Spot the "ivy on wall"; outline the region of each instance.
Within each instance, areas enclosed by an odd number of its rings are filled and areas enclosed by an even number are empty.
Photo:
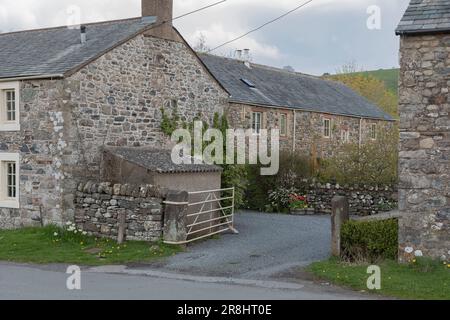
[[[161,108],[162,119],[161,124],[161,129],[164,134],[170,137],[177,128],[178,130],[180,123],[180,116],[179,116],[177,107],[175,107],[170,116],[167,114],[164,108]]]
[[[222,116],[215,112],[214,116],[212,126],[206,122],[201,120],[201,114],[195,117],[192,122],[180,121],[180,117],[176,108],[172,111],[172,115],[168,116],[163,108],[161,109],[162,115],[161,129],[169,138],[176,129],[181,128],[189,130],[191,133],[192,140],[194,137],[193,131],[194,129],[194,121],[202,121],[203,125],[203,133],[210,128],[210,127],[221,131],[224,139],[223,144],[224,150],[223,154],[226,154],[227,145],[226,144],[226,132],[229,128],[228,121],[226,115]],[[244,197],[246,186],[246,168],[244,165],[226,164],[218,164],[223,168],[222,177],[222,187],[225,188],[235,187],[235,204],[237,208],[243,207],[244,201]],[[210,143],[204,142],[203,145],[203,149]]]

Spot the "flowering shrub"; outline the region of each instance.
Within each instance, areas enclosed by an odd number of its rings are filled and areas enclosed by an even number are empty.
[[[293,209],[307,209],[308,207],[307,197],[303,196],[296,194],[292,194],[290,198],[290,208]]]
[[[390,185],[398,183],[398,128],[384,131],[377,132],[377,140],[366,143],[361,146],[357,143],[342,145],[331,159],[323,160],[320,171],[320,178],[324,181],[335,181],[340,184]]]
[[[284,212],[288,212],[291,205],[292,197],[292,195],[297,193],[297,190],[294,188],[283,188],[281,187],[269,193],[269,198],[268,196],[269,204],[266,208],[266,211]]]

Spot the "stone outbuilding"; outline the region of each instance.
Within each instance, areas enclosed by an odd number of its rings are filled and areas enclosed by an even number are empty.
[[[181,190],[189,192],[212,190],[216,190],[221,188],[221,178],[222,168],[218,166],[203,164],[194,164],[191,158],[189,162],[193,164],[174,164],[171,158],[171,150],[145,148],[115,147],[117,148],[108,148],[103,152],[102,181],[109,181],[113,183],[127,183],[135,185],[145,184],[149,184],[172,190]]]
[[[400,176],[399,197],[401,214],[399,242],[400,242],[400,259],[406,261],[416,254],[449,259],[450,255],[450,96],[450,0],[412,0],[396,32],[401,38],[400,54],[401,58],[400,85],[399,89],[400,101],[400,127],[401,131],[400,154]]]

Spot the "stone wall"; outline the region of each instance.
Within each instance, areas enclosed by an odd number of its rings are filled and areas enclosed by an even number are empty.
[[[238,128],[250,129],[252,124],[252,112],[263,112],[263,128],[270,130],[279,128],[280,114],[286,114],[288,123],[287,136],[280,138],[280,149],[288,151],[292,151],[294,142],[296,152],[301,152],[308,156],[313,154],[320,158],[327,158],[333,156],[340,147],[347,142],[343,140],[342,131],[348,131],[349,135],[348,142],[357,144],[360,140],[360,126],[361,128],[361,142],[365,143],[371,140],[370,135],[370,125],[373,123],[377,124],[377,129],[381,132],[388,130],[394,126],[393,122],[384,121],[342,116],[325,114],[315,112],[297,111],[279,108],[266,108],[234,103],[230,103],[227,112],[231,127]],[[331,119],[331,138],[323,138],[323,118]],[[294,130],[294,118],[296,123]]]
[[[423,36],[402,36],[401,41],[401,66],[399,95],[400,93],[400,127],[401,131],[400,154],[400,210],[402,217],[400,224],[400,253],[404,253],[405,247],[411,247],[415,250],[420,250],[426,255],[435,257],[448,256],[450,249],[450,98],[449,90],[450,84],[450,34]]]
[[[76,205],[75,222],[78,227],[92,235],[100,237],[106,237],[117,239],[119,227],[119,215],[123,213],[126,217],[125,234],[125,240],[148,241],[157,241],[162,238],[163,222],[163,202],[167,192],[156,187],[147,185],[136,186],[136,185],[87,182],[79,184],[76,194]]]
[[[364,216],[375,215],[379,213],[394,210],[398,208],[398,193],[395,187],[389,186],[374,187],[366,186],[342,186],[331,184],[322,184],[318,183],[309,185],[306,193],[310,207],[315,208],[315,213],[331,213],[332,203],[333,197],[337,195],[344,196],[348,198],[350,209],[350,213],[353,215]]]

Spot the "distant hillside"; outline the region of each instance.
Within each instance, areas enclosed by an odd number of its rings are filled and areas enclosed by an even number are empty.
[[[370,75],[384,82],[385,83],[387,88],[397,95],[398,91],[398,87],[399,69],[380,69],[380,70],[361,72],[359,73]]]
[[[380,70],[360,72],[353,72],[349,71],[332,75],[325,75],[323,78],[341,82],[346,85],[370,101],[395,118],[398,118],[398,85],[399,69],[390,69],[388,70]]]

